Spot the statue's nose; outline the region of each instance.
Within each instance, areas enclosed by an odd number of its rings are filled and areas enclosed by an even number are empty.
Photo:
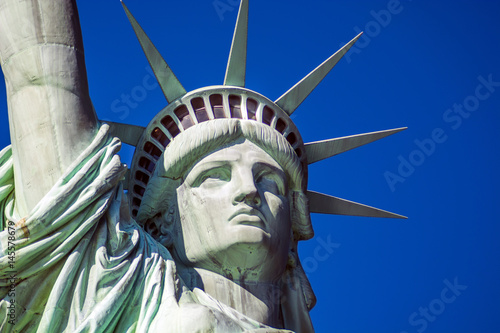
[[[251,206],[260,206],[262,201],[252,173],[244,172],[240,172],[237,177],[232,178],[235,182],[235,193],[233,201],[233,204],[237,204],[243,202]]]

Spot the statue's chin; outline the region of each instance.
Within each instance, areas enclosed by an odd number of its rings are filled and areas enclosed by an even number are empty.
[[[259,224],[253,224],[249,222],[245,224],[243,222],[237,226],[234,226],[232,231],[234,245],[247,245],[252,248],[256,250],[260,248],[266,249],[266,251],[274,251],[272,244],[272,237],[270,233],[265,229],[265,227]]]

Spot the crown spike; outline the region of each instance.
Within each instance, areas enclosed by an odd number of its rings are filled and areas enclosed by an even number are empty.
[[[278,105],[288,114],[291,115],[324,78],[358,39],[362,33],[360,33],[353,39],[338,51],[316,68],[279,98],[274,102]]]
[[[407,217],[397,214],[392,213],[387,211],[368,206],[354,202],[324,194],[312,191],[308,191],[307,196],[309,200],[310,213],[332,214],[339,215],[360,216],[369,217],[392,218],[407,219]]]
[[[169,103],[186,94],[186,91],[171,69],[162,57],[154,45],[123,2],[122,0],[122,5],[138,39],[151,67],[166,98]]]
[[[245,87],[246,66],[247,46],[248,24],[249,0],[241,0],[238,16],[235,28],[229,57],[224,81],[224,85],[228,85],[241,87]]]
[[[308,143],[305,143],[305,147],[308,164],[311,164],[336,155],[367,144],[407,129],[407,127],[399,128],[381,131],[366,133],[320,141]]]
[[[145,127],[140,126],[136,125],[132,125],[108,121],[101,121],[107,123],[110,127],[110,134],[117,137],[124,143],[131,145],[135,147],[138,143],[141,137],[145,130]]]

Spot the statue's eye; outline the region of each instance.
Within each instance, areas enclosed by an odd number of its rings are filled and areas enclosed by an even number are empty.
[[[261,186],[263,190],[279,195],[285,195],[286,181],[283,175],[277,173],[270,169],[264,169],[256,175],[255,181]]]
[[[193,185],[196,186],[204,185],[205,186],[210,185],[214,185],[218,184],[222,182],[226,182],[230,181],[231,177],[230,170],[226,168],[222,167],[217,167],[219,168],[215,168],[207,170],[198,176],[197,179]]]

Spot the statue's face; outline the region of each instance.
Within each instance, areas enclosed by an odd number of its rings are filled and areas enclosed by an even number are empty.
[[[291,232],[290,210],[287,194],[287,181],[286,174],[278,163],[262,149],[248,140],[243,141],[212,153],[195,164],[186,174],[183,183],[177,190],[180,224],[174,237],[174,246],[179,257],[186,265],[207,269],[235,279],[258,280],[272,280],[280,277],[286,266],[290,246]]]

